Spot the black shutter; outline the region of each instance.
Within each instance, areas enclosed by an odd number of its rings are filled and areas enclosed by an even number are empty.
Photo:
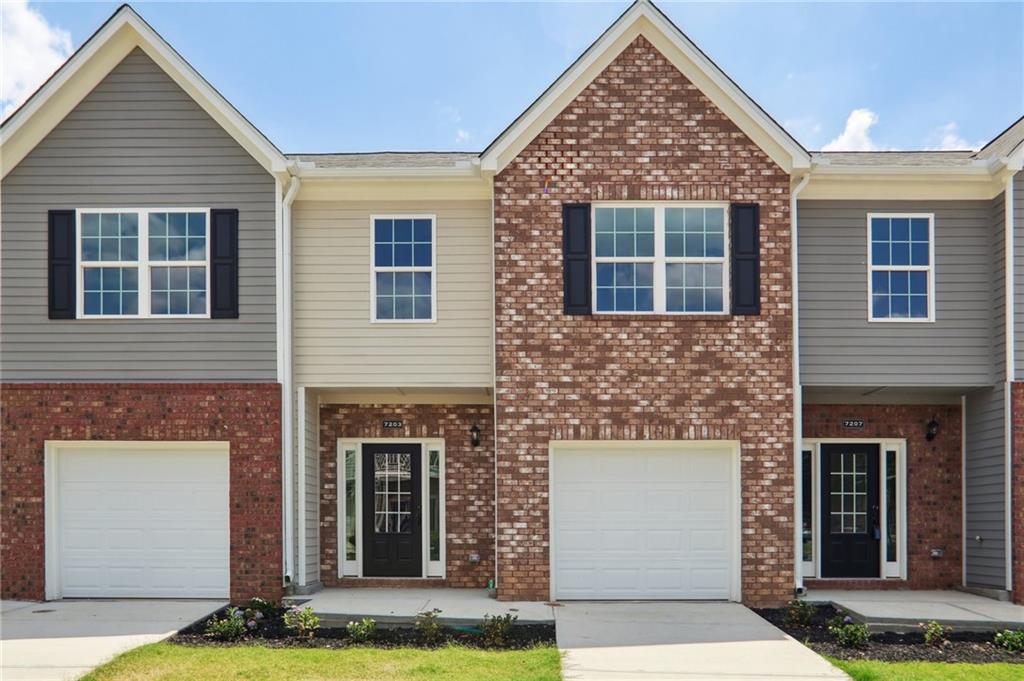
[[[48,315],[50,319],[75,319],[76,315],[76,216],[74,210],[49,210],[48,215]]]
[[[759,204],[732,204],[731,209],[731,313],[735,315],[760,315],[760,269]]]
[[[563,209],[563,267],[564,313],[568,315],[591,315],[591,255],[590,204],[564,204]]]
[[[239,213],[237,209],[212,209],[210,222],[211,272],[210,276],[211,288],[210,295],[211,317],[218,319],[235,319],[239,318],[238,291],[239,284],[238,229]]]

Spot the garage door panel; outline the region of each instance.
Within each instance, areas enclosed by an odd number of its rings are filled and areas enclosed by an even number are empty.
[[[704,448],[644,447],[633,442],[620,448],[609,446],[556,450],[552,460],[552,547],[556,598],[632,599],[730,598],[734,569],[733,543],[735,536],[733,509],[733,447],[728,444],[712,444]]]
[[[64,597],[227,597],[229,589],[229,499],[228,456],[226,448],[198,448],[172,444],[138,447],[119,443],[104,447],[62,448],[57,454],[57,568]]]

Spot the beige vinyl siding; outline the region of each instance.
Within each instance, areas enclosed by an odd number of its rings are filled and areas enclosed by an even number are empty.
[[[276,380],[275,235],[275,183],[272,177],[141,50],[131,52],[2,182],[2,305],[0,370],[7,381],[121,380]],[[51,209],[177,207],[237,208],[240,212],[240,318],[236,320],[183,319],[49,320],[47,306],[47,211]]]
[[[294,369],[296,383],[314,386],[388,387],[491,387],[493,383],[492,356],[492,291],[490,202],[478,200],[368,201],[303,201],[297,201],[293,207]],[[436,323],[371,323],[371,215],[422,214],[436,216]]]
[[[799,278],[801,381],[804,385],[981,386],[994,384],[993,334],[996,328],[992,298],[995,279],[992,251],[994,237],[990,201],[813,201],[799,202]],[[935,322],[868,322],[867,213],[931,213],[935,214]]]

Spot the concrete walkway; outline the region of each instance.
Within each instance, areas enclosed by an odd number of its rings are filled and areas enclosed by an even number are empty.
[[[405,624],[413,622],[417,614],[434,609],[440,610],[439,619],[449,625],[478,625],[485,615],[516,614],[520,623],[552,623],[554,619],[551,605],[540,602],[500,602],[489,597],[486,590],[446,588],[327,588],[313,594],[293,597],[286,600],[311,608],[321,619],[324,626],[344,626],[347,622],[369,617],[381,624]]]
[[[1024,628],[1024,606],[959,591],[868,590],[832,590],[814,589],[806,595],[805,600],[815,602],[829,602],[847,611],[856,618],[866,623],[873,631],[919,631],[919,623],[935,620],[959,630],[989,631]]]
[[[566,681],[650,680],[725,681],[833,681],[849,679],[844,673],[743,606],[733,603],[622,602],[618,603],[569,603],[555,609],[558,646],[564,652],[563,671]]]
[[[119,654],[141,645],[161,640],[222,607],[225,603],[207,600],[198,601],[176,600],[102,600],[72,601],[41,602],[0,601],[0,678],[4,681],[63,681],[77,678]]]

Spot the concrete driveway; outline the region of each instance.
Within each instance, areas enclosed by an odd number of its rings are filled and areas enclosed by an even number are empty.
[[[558,648],[564,652],[563,670],[565,681],[649,680],[786,681],[849,680],[844,673],[742,605],[731,603],[631,602],[609,603],[577,602],[555,607]]]
[[[85,601],[57,601],[45,603],[4,601],[0,605],[0,678],[4,681],[38,680],[59,681],[77,678],[116,655],[141,645],[161,640],[227,604],[208,600],[89,600]]]

